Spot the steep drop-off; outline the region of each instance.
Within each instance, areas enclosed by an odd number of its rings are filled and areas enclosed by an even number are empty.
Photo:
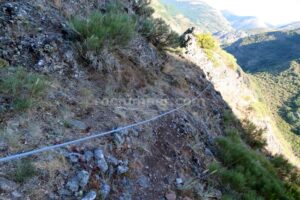
[[[197,64],[206,74],[208,78],[222,95],[225,100],[230,106],[233,111],[241,120],[246,119],[250,120],[259,127],[265,129],[265,137],[267,138],[268,148],[269,151],[275,154],[282,154],[291,160],[294,164],[299,166],[299,159],[295,155],[290,144],[286,140],[279,129],[272,115],[269,111],[264,109],[266,102],[261,103],[261,99],[265,96],[260,96],[260,92],[254,82],[252,75],[247,74],[240,68],[234,70],[227,66],[222,58],[219,62],[219,66],[215,66],[207,57],[203,49],[198,49],[196,39],[191,36],[193,38],[190,42],[189,49],[184,56],[189,60]]]

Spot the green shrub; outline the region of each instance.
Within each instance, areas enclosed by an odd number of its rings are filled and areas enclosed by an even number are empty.
[[[197,44],[200,48],[204,49],[204,51],[208,59],[212,62],[214,66],[219,66],[221,61],[223,61],[226,66],[234,70],[238,70],[236,69],[238,68],[237,61],[234,56],[223,50],[220,47],[217,40],[209,33],[204,33],[200,34],[197,34],[196,37]],[[217,57],[219,56],[220,58]]]
[[[243,123],[243,128],[244,130],[242,136],[243,140],[251,147],[255,149],[261,149],[265,147],[267,143],[265,138],[263,137],[264,131],[263,129],[260,129],[256,127],[253,123],[247,120],[246,119]]]
[[[238,136],[231,136],[227,137],[221,137],[217,139],[218,150],[219,158],[221,159],[222,165],[213,168],[216,172],[223,184],[230,186],[231,189],[239,194],[240,198],[237,199],[297,199],[299,194],[299,189],[295,188],[290,192],[291,185],[286,183],[279,178],[276,173],[276,170],[267,158],[260,153],[252,150],[244,144],[241,140],[236,138]]]
[[[207,33],[203,33],[201,34],[197,34],[196,37],[197,43],[200,48],[212,50],[216,49],[218,47],[218,43],[217,41],[211,34]]]
[[[101,12],[97,11],[92,12],[86,19],[82,19],[78,17],[72,17],[70,21],[71,26],[79,35],[84,48],[88,50],[99,50],[106,43],[112,47],[119,46],[123,46],[127,44],[131,39],[134,35],[135,31],[135,21],[133,17],[119,9],[119,7],[115,5],[109,5],[106,13],[102,14]]]
[[[140,32],[142,36],[146,37],[151,43],[160,49],[164,49],[165,48],[170,47],[174,48],[179,46],[179,35],[175,32],[171,30],[170,26],[166,24],[164,20],[159,18],[154,18],[150,17],[150,18],[143,19],[140,23],[140,25],[139,32]]]
[[[43,76],[37,75],[38,74],[27,72],[24,68],[19,67],[19,68],[12,70],[14,71],[5,70],[1,70],[0,83],[0,92],[8,96],[11,96],[13,100],[13,107],[17,110],[24,110],[28,108],[32,105],[34,100],[41,96],[44,91],[46,87],[46,83]]]
[[[19,161],[15,170],[12,175],[14,180],[21,183],[34,176],[36,171],[35,167],[34,166],[30,161],[26,160],[24,161]]]
[[[134,0],[133,8],[136,14],[137,14],[142,17],[151,17],[154,12],[155,12],[153,8],[149,6],[151,2],[151,0],[136,0],[135,2]]]
[[[170,26],[162,19],[160,18],[156,18],[152,17],[153,12],[154,14],[154,9],[150,7],[149,6],[151,2],[151,0],[136,0],[133,7],[137,15],[139,15],[138,28],[138,32],[143,36],[150,42],[159,49],[175,48],[179,46],[180,42],[180,38],[178,34],[172,30]]]
[[[297,95],[293,97],[287,102],[286,101],[286,105],[282,106],[281,111],[280,113],[283,118],[287,122],[292,125],[292,131],[297,134],[300,135],[300,94],[297,94]]]
[[[223,116],[223,121],[226,137],[220,137],[216,139],[217,153],[220,163],[215,162],[210,167],[211,174],[215,174],[224,186],[227,186],[225,197],[229,199],[290,199],[294,200],[299,199],[300,195],[299,184],[299,180],[300,174],[298,169],[289,164],[287,160],[280,156],[265,156],[262,152],[264,151],[257,151],[265,146],[266,142],[263,137],[263,130],[259,129],[252,123],[246,120],[242,123],[240,123],[230,110],[225,110]]]
[[[274,155],[276,156],[272,156],[270,160],[273,165],[276,169],[278,175],[283,179],[287,181],[291,184],[293,184],[300,185],[300,173],[299,169],[295,167],[291,164],[281,155]]]

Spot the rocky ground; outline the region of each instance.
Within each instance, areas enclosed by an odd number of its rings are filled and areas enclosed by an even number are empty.
[[[209,88],[192,105],[152,123],[76,145],[41,154],[27,158],[33,163],[35,170],[34,176],[22,182],[17,182],[12,175],[18,166],[17,160],[0,164],[0,199],[138,199],[165,199],[169,200],[182,199],[220,199],[222,194],[217,182],[210,175],[207,168],[214,159],[214,138],[222,134],[222,112],[228,107],[219,93],[215,91],[213,86],[199,67],[177,55],[160,53],[142,37],[138,35],[124,48],[104,49],[98,54],[90,52],[83,58],[74,41],[75,35],[69,27],[67,18],[76,13],[84,14],[94,9],[100,9],[104,1],[96,0],[85,1],[59,0],[48,1],[44,0],[12,1],[6,0],[0,2],[0,58],[8,63],[10,69],[21,65],[28,70],[43,74],[46,78],[48,87],[45,95],[31,108],[25,112],[17,112],[12,109],[8,109],[0,114],[1,135],[0,142],[1,157],[15,153],[72,140],[92,134],[96,131],[105,131],[146,119],[178,106],[178,100],[189,100],[200,94],[204,88]],[[109,103],[105,105],[103,99],[143,99],[168,100],[166,103],[131,104]],[[0,103],[10,105],[11,103],[4,95],[0,94]],[[130,10],[130,3],[124,1],[124,6]]]

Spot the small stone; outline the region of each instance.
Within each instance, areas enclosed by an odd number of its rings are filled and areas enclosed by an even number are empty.
[[[149,179],[145,176],[140,177],[137,181],[137,182],[140,186],[144,188],[148,188],[150,184],[149,181]]]
[[[173,191],[169,191],[171,192],[168,192],[165,196],[166,199],[169,200],[176,200],[176,193]]]
[[[21,193],[17,191],[14,191],[10,194],[15,198],[13,199],[17,198],[21,198],[22,196],[22,194]]]
[[[123,174],[127,172],[128,172],[129,168],[128,167],[124,165],[121,165],[117,167],[117,174],[120,174],[118,175]]]
[[[73,194],[68,190],[63,188],[61,189],[60,189],[58,193],[59,193],[59,195],[63,197],[66,196],[70,196]]]
[[[9,192],[16,190],[17,186],[18,187],[16,183],[5,178],[1,177],[0,178],[0,191]]]
[[[67,185],[66,185],[69,190],[73,192],[77,192],[79,188],[79,182],[77,178],[78,177],[73,177],[72,179],[68,181]]]
[[[135,129],[132,129],[130,133],[132,135],[136,137],[140,136],[139,135],[139,131]]]
[[[205,149],[205,155],[213,157],[214,156],[210,149],[206,148]]]
[[[168,74],[174,70],[175,69],[174,66],[169,65],[171,64],[166,64],[166,65],[161,68],[163,69],[161,69],[163,73]]]
[[[67,121],[68,125],[76,129],[81,130],[86,130],[87,128],[86,124],[84,122],[77,120],[72,119]]]
[[[77,177],[79,181],[79,185],[82,187],[84,187],[88,184],[89,178],[89,173],[87,171],[83,170],[82,171],[78,173]]]
[[[100,188],[101,192],[100,190],[103,199],[106,199],[108,196],[110,192],[110,188],[111,189],[109,185],[105,183],[102,183],[101,190]]]
[[[59,196],[54,192],[50,192],[48,195],[48,199],[51,200],[55,200],[59,198]]]
[[[111,165],[116,166],[120,164],[122,162],[113,156],[107,156],[107,159],[108,163],[113,164]]]
[[[98,167],[99,167],[102,172],[106,172],[108,169],[108,165],[106,161],[102,150],[100,149],[96,149],[94,153],[96,159],[96,163]]]
[[[79,160],[81,156],[81,154],[77,153],[72,153],[74,152],[70,153],[69,152],[68,157],[72,163],[77,163]]]
[[[38,66],[40,67],[45,65],[45,62],[42,58],[40,61],[39,59]]]
[[[49,44],[46,44],[44,47],[44,51],[48,53],[50,53],[54,51],[54,47]]]
[[[182,178],[176,178],[176,183],[177,185],[181,185],[183,182]]]
[[[117,145],[121,145],[124,144],[125,140],[121,133],[115,133],[114,136],[114,141],[115,141]]]
[[[8,149],[8,147],[7,143],[3,142],[5,141],[0,141],[0,151],[4,151]],[[1,107],[0,109],[1,110]],[[1,114],[1,111],[0,112]]]
[[[95,191],[91,191],[87,193],[82,199],[83,200],[92,200],[96,199],[97,193]]]
[[[130,194],[128,193],[124,193],[120,195],[122,196],[119,197],[119,200],[131,200],[132,199]]]
[[[106,161],[104,160],[106,159],[101,159],[103,160],[97,160],[96,163],[99,168],[102,172],[106,172],[108,169],[108,165]]]
[[[216,190],[216,189],[212,191],[211,194],[217,199],[222,199],[222,192],[220,190]]]
[[[102,149],[96,149],[94,152],[94,153],[96,160],[103,159],[104,158],[104,154]]]
[[[91,151],[87,151],[85,152],[84,153],[84,158],[83,156],[84,161],[88,162],[92,160],[94,155]]]

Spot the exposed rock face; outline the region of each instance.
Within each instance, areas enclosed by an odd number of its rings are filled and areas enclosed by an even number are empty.
[[[78,67],[73,50],[69,41],[65,40],[68,30],[63,27],[67,27],[65,18],[58,14],[58,10],[52,8],[43,1],[25,2],[20,3],[20,1],[7,1],[0,4],[1,15],[0,20],[1,47],[0,52],[0,57],[8,60],[11,65],[24,65],[39,71],[46,72],[54,72],[54,71],[62,73],[67,67],[74,70]]]
[[[231,32],[222,31],[215,33],[214,32],[214,37],[216,37],[221,43],[222,44],[229,44],[233,43],[242,38],[248,37],[249,33],[245,33],[247,32],[240,30],[236,30],[238,31],[229,31]]]
[[[17,184],[14,182],[4,178],[0,177],[0,190],[3,192],[11,192],[15,190],[16,188],[17,190]]]

